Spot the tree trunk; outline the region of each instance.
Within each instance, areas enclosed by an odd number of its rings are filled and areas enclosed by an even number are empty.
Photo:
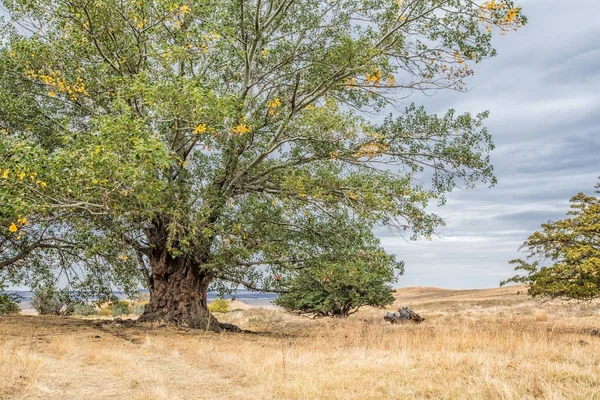
[[[186,257],[173,258],[166,250],[154,257],[150,257],[150,264],[152,272],[153,286],[150,290],[150,301],[146,306],[143,313],[138,320],[142,322],[151,321],[174,323],[194,328],[215,331],[220,331],[221,327],[218,321],[209,311],[207,305],[207,290],[212,277],[209,273],[201,270],[197,264],[193,263]]]

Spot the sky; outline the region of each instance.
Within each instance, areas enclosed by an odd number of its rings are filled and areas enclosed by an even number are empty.
[[[497,287],[500,281],[515,274],[508,260],[519,256],[518,248],[543,222],[562,218],[568,210],[569,198],[580,191],[591,194],[600,174],[600,19],[600,0],[582,0],[567,2],[563,0],[516,0],[529,20],[528,25],[517,32],[494,39],[499,55],[476,66],[474,77],[467,81],[470,90],[466,93],[442,91],[433,96],[413,95],[406,101],[424,105],[429,112],[444,113],[449,107],[461,112],[477,113],[486,110],[491,112],[487,125],[497,146],[491,157],[498,183],[493,189],[481,184],[477,189],[455,191],[449,195],[447,205],[430,209],[446,219],[447,224],[432,241],[409,242],[405,238],[385,233],[378,234],[385,249],[405,261],[405,273],[395,286],[434,286],[446,288],[482,288]]]
[[[459,190],[450,194],[446,205],[430,209],[446,219],[447,226],[440,229],[441,237],[434,237],[432,241],[409,242],[398,236],[379,234],[385,249],[405,261],[405,273],[395,286],[432,286],[448,288],[483,288],[498,287],[500,281],[515,274],[508,260],[519,256],[518,248],[542,223],[563,218],[568,210],[570,197],[579,192],[592,194],[600,173],[600,39],[600,0],[581,0],[569,2],[562,0],[517,0],[530,22],[524,28],[507,36],[498,36],[494,42],[499,55],[474,67],[476,75],[467,82],[470,89],[467,93],[444,91],[430,97],[414,95],[408,101],[424,105],[429,112],[444,113],[448,108],[474,113],[489,109],[491,114],[486,124],[497,145],[491,156],[498,182],[492,189],[483,184],[472,190]]]

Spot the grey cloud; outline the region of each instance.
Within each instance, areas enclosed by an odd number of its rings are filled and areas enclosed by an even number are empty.
[[[420,285],[460,288],[495,287],[502,280],[514,275],[509,259],[521,256],[518,249],[525,239],[544,222],[563,218],[568,210],[570,197],[579,192],[591,194],[600,174],[600,48],[595,38],[600,37],[600,3],[594,0],[579,0],[576,7],[564,7],[564,2],[557,0],[523,0],[518,2],[529,17],[530,24],[522,31],[497,39],[498,57],[478,65],[468,93],[440,92],[434,97],[414,96],[408,100],[425,105],[430,111],[441,113],[450,108],[463,112],[492,111],[487,124],[497,146],[491,157],[499,183],[491,189],[483,185],[473,190],[459,190],[449,194],[446,207],[431,209],[446,218],[447,224],[441,231],[442,235],[431,242],[406,243],[401,239],[386,236],[382,238],[383,246],[406,262],[406,272],[398,286]]]

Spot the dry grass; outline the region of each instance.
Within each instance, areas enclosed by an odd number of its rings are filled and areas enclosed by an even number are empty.
[[[600,328],[598,303],[533,302],[514,288],[484,291],[445,291],[429,287],[399,290],[398,303],[410,306],[427,319],[422,325],[387,325],[381,319],[382,310],[367,309],[349,320],[314,320],[292,316],[276,310],[253,309],[236,311],[219,317],[256,333],[216,334],[140,325],[125,329],[117,324],[99,324],[91,320],[27,316],[0,318],[0,399],[365,399],[534,399],[600,399],[600,338],[589,335],[590,328]],[[543,312],[547,320],[536,317]]]

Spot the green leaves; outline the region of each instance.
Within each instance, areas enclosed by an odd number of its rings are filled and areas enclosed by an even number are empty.
[[[523,245],[526,250],[527,260],[520,259],[512,260],[511,264],[516,264],[515,270],[523,270],[527,275],[518,275],[502,283],[516,282],[529,284],[529,293],[533,296],[585,300],[589,300],[600,297],[600,198],[579,193],[571,198],[571,209],[568,213],[568,217],[559,221],[542,224],[542,230],[533,233]],[[600,185],[596,185],[596,193],[600,193]]]
[[[342,270],[349,253],[381,251],[371,229],[382,225],[415,238],[431,235],[444,222],[426,209],[431,202],[444,203],[444,195],[456,187],[495,182],[488,156],[494,145],[482,124],[485,116],[458,115],[452,111],[439,117],[413,105],[379,125],[369,115],[390,106],[399,109],[400,101],[414,90],[462,89],[475,63],[493,54],[489,29],[518,28],[526,21],[511,1],[477,4],[470,1],[368,0],[186,1],[65,1],[13,0],[5,4],[16,24],[31,20],[38,29],[25,36],[9,26],[1,27],[8,44],[0,49],[0,198],[1,261],[9,265],[15,279],[32,280],[23,271],[34,270],[45,279],[65,270],[91,290],[104,290],[121,281],[131,288],[143,277],[148,285],[157,254],[186,260],[224,281],[277,289],[303,265],[338,265]],[[31,223],[9,231],[25,216]],[[391,271],[400,265],[384,261]],[[32,268],[24,258],[38,260]],[[418,183],[416,176],[432,179]],[[275,282],[272,271],[283,278]],[[52,262],[40,265],[45,256]]]
[[[394,299],[392,295],[393,291],[388,283],[395,281],[396,276],[394,272],[393,259],[375,259],[369,260],[369,256],[364,252],[353,255],[343,262],[324,262],[302,269],[283,285],[288,289],[275,300],[276,304],[288,310],[322,316],[346,317],[366,305],[377,307],[383,307],[392,303]]]

